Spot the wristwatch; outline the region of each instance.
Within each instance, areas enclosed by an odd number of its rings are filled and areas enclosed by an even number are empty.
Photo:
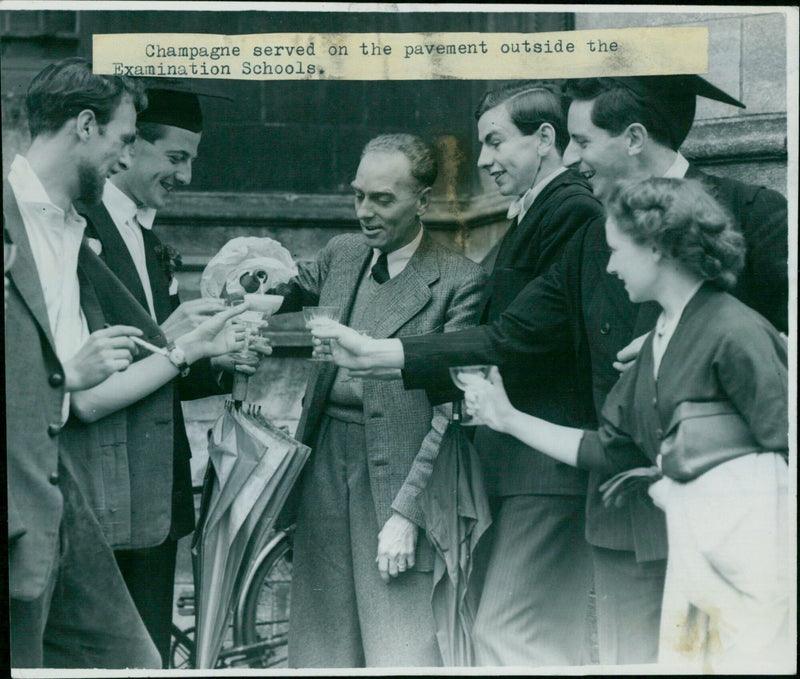
[[[180,372],[181,377],[186,377],[189,373],[190,367],[186,360],[185,352],[173,342],[170,342],[166,347],[167,357]]]

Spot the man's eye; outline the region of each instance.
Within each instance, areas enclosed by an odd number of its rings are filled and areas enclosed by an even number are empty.
[[[388,206],[392,204],[393,200],[392,198],[388,197],[378,197],[375,202],[382,206]]]
[[[358,193],[354,193],[354,199],[359,202],[362,202],[364,198],[364,194]]]

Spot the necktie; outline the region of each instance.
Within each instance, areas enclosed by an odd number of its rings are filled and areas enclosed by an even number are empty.
[[[373,266],[371,270],[372,277],[378,284],[382,284],[390,279],[388,268],[387,254],[382,252]]]

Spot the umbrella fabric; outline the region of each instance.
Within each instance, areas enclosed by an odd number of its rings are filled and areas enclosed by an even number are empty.
[[[427,485],[418,498],[425,516],[427,537],[432,543],[436,553],[431,601],[438,642],[445,666],[471,666],[474,658],[471,636],[475,612],[467,595],[467,588],[472,569],[472,557],[479,540],[491,524],[490,511],[478,458],[474,448],[462,427],[457,421],[451,423],[446,430]]]
[[[209,441],[209,464],[205,479],[200,521],[192,548],[196,587],[196,664],[198,668],[210,668],[214,666],[223,642],[229,616],[244,574],[266,536],[272,529],[277,515],[309,454],[309,449],[275,427],[251,408],[235,409],[229,405],[212,429]]]

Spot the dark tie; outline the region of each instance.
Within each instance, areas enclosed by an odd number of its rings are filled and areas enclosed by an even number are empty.
[[[388,268],[387,254],[382,252],[373,266],[371,270],[372,277],[378,284],[382,284],[390,279]]]

